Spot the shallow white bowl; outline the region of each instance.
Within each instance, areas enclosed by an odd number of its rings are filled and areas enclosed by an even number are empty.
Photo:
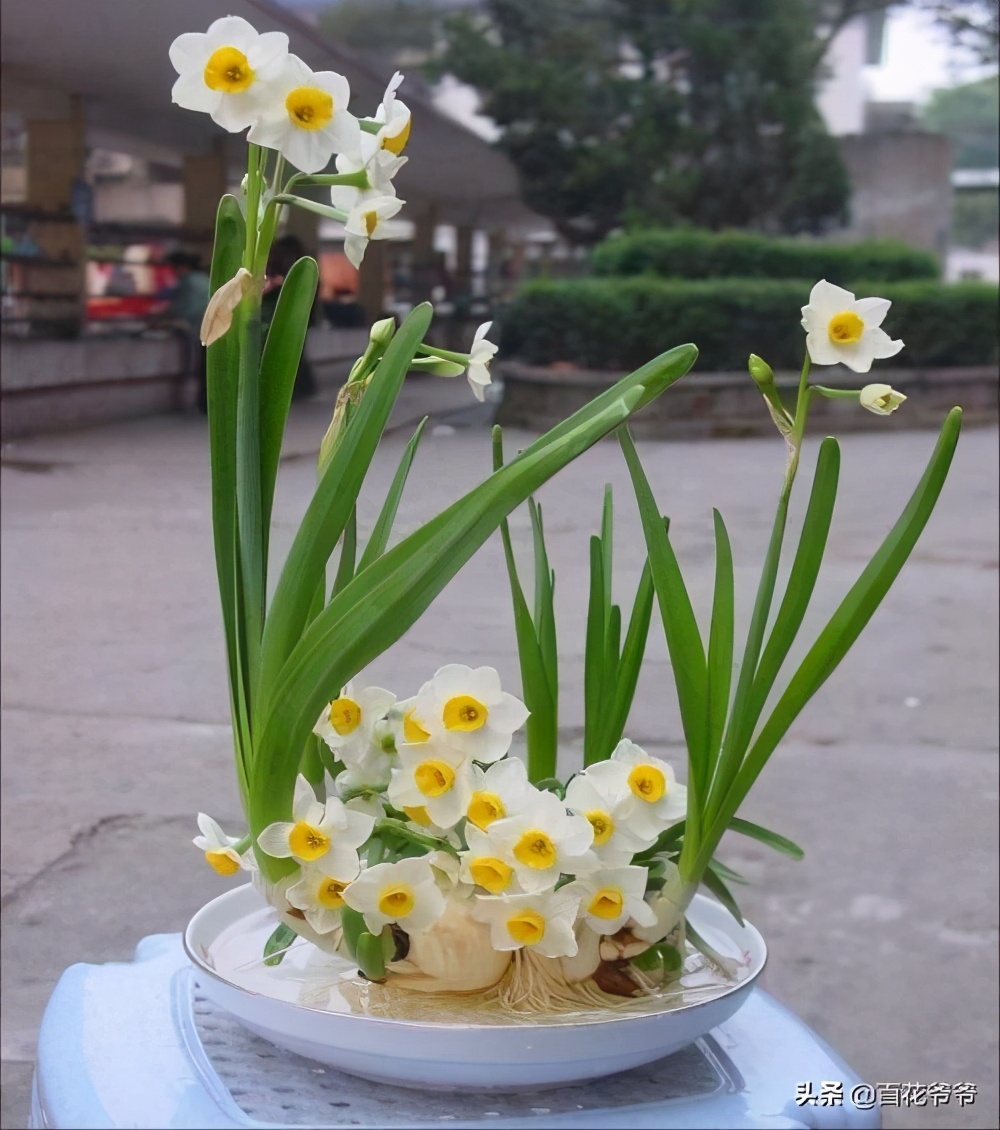
[[[279,967],[265,967],[260,960],[264,942],[279,921],[276,914],[250,884],[213,899],[194,916],[185,932],[184,945],[204,995],[263,1038],[303,1056],[368,1079],[415,1088],[492,1090],[553,1086],[627,1070],[680,1050],[732,1016],[745,1000],[767,957],[762,936],[748,923],[741,927],[719,903],[698,895],[688,911],[693,927],[721,953],[740,961],[740,981],[698,988],[699,973],[683,979],[690,987],[670,1000],[653,998],[628,1011],[590,1009],[567,1015],[519,1018],[480,1008],[465,998],[444,1014],[440,996],[431,1002],[421,994],[364,983],[355,976],[356,967],[300,941],[293,944]]]

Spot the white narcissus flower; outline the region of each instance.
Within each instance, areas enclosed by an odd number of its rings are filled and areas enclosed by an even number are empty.
[[[569,887],[556,891],[551,888],[527,894],[493,897],[477,896],[473,917],[490,925],[492,948],[502,952],[528,947],[546,957],[572,957],[579,947],[573,929],[579,906],[579,896],[569,892]]]
[[[412,732],[421,730],[433,738],[462,752],[476,761],[488,764],[498,760],[509,751],[514,732],[524,724],[529,712],[521,701],[502,690],[497,670],[489,667],[471,668],[458,664],[449,664],[439,669],[431,680],[422,687],[405,711],[404,734],[407,722]]]
[[[668,860],[660,860],[664,870],[662,888],[649,896],[648,902],[655,921],[650,925],[636,925],[632,930],[636,937],[652,943],[658,942],[669,936],[683,920],[689,903],[694,893],[692,887],[683,881],[676,863]]]
[[[488,367],[498,349],[497,345],[486,340],[486,335],[492,326],[492,322],[487,322],[479,326],[475,334],[469,357],[467,376],[468,381],[476,398],[482,403],[485,399],[484,389],[492,383]]]
[[[431,822],[440,828],[450,828],[464,816],[473,791],[471,766],[465,754],[452,748],[433,742],[412,746],[402,745],[398,751],[399,767],[393,770],[387,794],[391,804],[409,814],[412,809],[426,815]]]
[[[464,830],[469,850],[460,854],[461,878],[466,882],[480,887],[494,895],[520,890],[515,877],[515,861],[508,842],[502,842],[469,823]]]
[[[245,868],[244,861],[233,845],[239,843],[239,838],[226,835],[216,821],[204,813],[198,813],[197,822],[202,834],[193,838],[193,844],[204,852],[206,861],[220,875],[229,876]]]
[[[357,871],[351,874],[331,875],[329,866],[317,865],[303,866],[299,880],[285,891],[285,897],[289,905],[302,911],[309,926],[319,934],[328,933],[341,924],[341,911],[345,903],[343,895],[346,888],[357,875]]]
[[[235,276],[220,286],[211,297],[204,313],[199,335],[202,345],[207,347],[225,335],[231,326],[234,311],[253,284],[253,275],[246,268],[240,267]]]
[[[593,828],[585,817],[567,813],[563,802],[552,793],[536,791],[523,814],[499,820],[489,826],[489,840],[498,846],[498,856],[512,860],[516,878],[524,891],[534,891],[553,886],[561,874],[583,874],[598,868],[597,858],[590,849],[594,838]]]
[[[389,232],[386,222],[397,214],[405,202],[393,195],[383,195],[360,199],[345,219],[345,227],[346,233],[344,251],[346,256],[355,268],[359,268],[364,256],[369,240],[388,238]]]
[[[473,791],[465,814],[470,822],[484,832],[494,821],[519,814],[530,801],[530,797],[536,792],[528,780],[526,766],[518,757],[508,756],[492,764],[485,771],[477,766],[473,767]]]
[[[615,779],[601,781],[600,776],[592,777],[585,772],[575,776],[568,784],[565,797],[567,809],[587,818],[594,831],[593,852],[604,866],[628,865],[636,853],[649,847],[655,842],[656,834],[641,835],[628,821],[629,799],[632,795],[624,775],[618,774]]]
[[[865,386],[860,392],[860,402],[861,406],[878,415],[889,415],[897,409],[907,398],[904,394],[899,393],[888,385],[875,383]]]
[[[358,688],[351,682],[324,709],[313,730],[345,764],[350,766],[368,753],[371,745],[382,742],[378,724],[384,719],[395,702],[395,694],[380,687]]]
[[[387,924],[396,923],[407,933],[417,933],[429,928],[444,912],[447,901],[436,883],[434,870],[426,857],[415,857],[388,863],[382,863],[366,869],[344,890],[344,899],[349,906],[363,915],[369,931],[377,936]]]
[[[579,897],[580,903],[579,913],[588,926],[598,934],[613,935],[631,920],[638,925],[648,927],[656,924],[656,914],[644,900],[648,872],[646,868],[637,866],[625,866],[597,871],[576,880],[565,887],[566,891]]]
[[[313,72],[298,56],[288,55],[272,85],[271,97],[248,135],[248,141],[279,151],[290,163],[304,173],[316,173],[326,167],[334,153],[360,154],[361,131],[357,120],[348,110],[350,87],[346,77],[332,71]]]
[[[802,324],[807,332],[807,348],[812,362],[819,365],[843,364],[857,373],[868,373],[874,359],[884,359],[895,355],[904,347],[902,340],[892,340],[880,327],[891,305],[891,301],[875,297],[856,300],[854,294],[822,279],[812,288],[808,305],[802,308]]]
[[[380,128],[375,136],[376,143],[380,149],[388,152],[397,157],[401,154],[409,139],[411,127],[411,113],[407,106],[395,96],[395,92],[401,84],[404,76],[400,72],[396,72],[388,84],[382,100],[375,114],[375,121],[380,123]]]
[[[335,796],[323,802],[318,801],[312,787],[304,776],[300,775],[296,782],[293,804],[293,821],[272,823],[258,835],[258,844],[265,853],[276,858],[293,858],[302,863],[315,863],[323,859],[323,866],[334,876],[356,874],[360,866],[357,849],[371,836],[375,821],[372,816],[349,809]]]
[[[213,22],[206,33],[187,33],[175,38],[169,50],[170,61],[179,75],[172,88],[172,101],[183,108],[209,113],[214,121],[229,132],[239,132],[256,122],[271,96],[270,83],[279,76],[288,53],[288,35],[278,32],[259,33],[241,17],[227,16]]]
[[[351,174],[365,171],[370,187],[363,189],[348,185],[332,185],[330,191],[332,205],[346,212],[352,211],[361,201],[381,196],[395,196],[393,178],[407,160],[377,148],[375,138],[363,132],[360,137],[361,155],[341,154],[336,157],[336,171],[341,174]]]
[[[676,782],[673,769],[665,762],[648,754],[628,739],[622,739],[610,759],[590,765],[583,775],[605,794],[621,792],[625,798],[618,809],[620,823],[627,823],[630,830],[639,836],[655,839],[668,826],[686,815],[686,788]]]

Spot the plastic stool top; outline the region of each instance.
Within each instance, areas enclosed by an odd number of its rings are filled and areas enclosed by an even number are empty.
[[[47,1008],[41,1029],[30,1126],[34,1128],[139,1128],[209,1130],[219,1127],[476,1127],[712,1128],[879,1127],[879,1112],[858,1110],[850,1103],[851,1088],[862,1081],[804,1024],[758,989],[734,1017],[691,1047],[650,1065],[585,1084],[511,1094],[422,1092],[363,1081],[280,1049],[255,1036],[202,997],[177,935],[155,935],[140,942],[134,963],[73,966],[63,974]],[[823,1083],[843,1083],[844,1106],[796,1106],[796,1085],[810,1082],[818,1094]]]

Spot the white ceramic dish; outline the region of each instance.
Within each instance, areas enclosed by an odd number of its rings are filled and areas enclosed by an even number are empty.
[[[570,1015],[514,1017],[466,998],[442,1005],[442,998],[369,984],[357,978],[354,966],[301,941],[294,943],[279,967],[265,967],[261,960],[263,944],[278,922],[276,914],[249,884],[214,899],[193,916],[183,940],[201,989],[209,998],[263,1038],[306,1057],[368,1079],[416,1088],[494,1090],[558,1085],[614,1073],[647,1063],[685,1047],[733,1015],[745,1000],[766,961],[766,948],[759,932],[747,923],[741,928],[721,905],[698,895],[688,912],[694,927],[719,952],[741,964],[737,981],[722,982],[703,971],[686,974],[672,998],[651,998],[625,1010],[584,1010]]]

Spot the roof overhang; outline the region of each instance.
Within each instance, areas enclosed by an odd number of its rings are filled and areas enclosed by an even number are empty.
[[[163,162],[179,162],[183,154],[205,153],[221,148],[235,177],[246,160],[242,137],[223,133],[206,115],[183,110],[170,103],[170,92],[175,76],[166,52],[172,40],[182,32],[205,29],[214,19],[227,14],[243,16],[260,31],[282,31],[289,35],[290,49],[315,69],[334,69],[349,78],[354,112],[370,114],[380,102],[389,75],[356,55],[324,40],[314,27],[267,0],[29,0],[0,0],[3,28],[0,56],[4,71],[5,108],[29,118],[60,116],[71,95],[81,99],[90,143]],[[414,129],[407,151],[411,159],[397,177],[399,193],[413,209],[434,205],[438,222],[471,225],[483,228],[514,227],[531,230],[549,225],[521,203],[516,172],[504,155],[459,123],[445,116],[418,92],[408,89],[404,96],[414,113]]]

